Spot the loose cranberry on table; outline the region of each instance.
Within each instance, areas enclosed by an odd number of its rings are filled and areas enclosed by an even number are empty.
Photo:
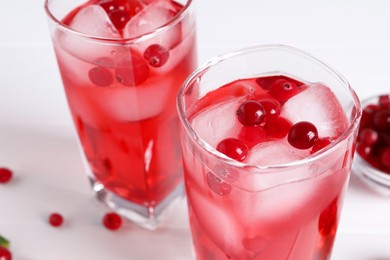
[[[13,176],[13,172],[10,169],[6,168],[0,168],[0,183],[7,183],[11,180]]]
[[[11,253],[7,248],[3,247],[0,246],[0,260],[12,260],[12,255]]]
[[[122,225],[122,220],[121,216],[114,212],[109,212],[111,213],[106,213],[103,218],[103,225],[108,229],[114,231],[119,229]]]
[[[49,217],[48,222],[49,220],[50,225],[52,225],[54,227],[58,227],[62,225],[63,223],[63,216],[61,214],[57,213],[52,213]]]
[[[356,151],[361,157],[374,167],[385,173],[390,174],[390,94],[386,95],[381,95],[370,102],[363,107],[362,117],[358,135]]]

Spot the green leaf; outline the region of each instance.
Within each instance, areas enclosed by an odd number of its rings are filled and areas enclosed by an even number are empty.
[[[0,235],[0,246],[2,247],[9,248],[10,244],[10,242],[5,238]]]

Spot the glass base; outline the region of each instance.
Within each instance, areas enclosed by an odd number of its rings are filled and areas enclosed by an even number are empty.
[[[131,202],[120,197],[108,190],[100,183],[95,180],[91,177],[89,177],[90,182],[93,189],[96,193],[96,197],[110,208],[117,213],[131,221],[140,226],[151,230],[155,230],[170,207],[184,197],[184,184],[180,183],[167,197],[158,204],[151,206],[144,206],[137,204]]]

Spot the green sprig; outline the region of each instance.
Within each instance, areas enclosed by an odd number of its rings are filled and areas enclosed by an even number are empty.
[[[8,240],[0,235],[0,247],[9,248],[10,244],[9,240]]]

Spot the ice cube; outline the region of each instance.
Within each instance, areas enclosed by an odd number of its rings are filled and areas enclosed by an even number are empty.
[[[280,140],[265,142],[259,144],[255,146],[249,151],[248,156],[245,162],[250,165],[265,166],[277,165],[294,162],[305,158],[311,154],[308,150],[300,150],[289,145],[285,139],[280,139]],[[242,184],[245,189],[252,191],[256,191],[267,190],[283,184],[300,180],[313,176],[316,172],[310,169],[310,164],[297,167],[290,167],[285,170],[280,168],[276,174],[271,169],[263,172],[245,175],[241,176]]]
[[[188,198],[190,206],[193,210],[194,216],[201,227],[205,235],[218,247],[223,251],[235,255],[242,247],[241,240],[240,223],[234,219],[235,216],[224,207],[224,202],[216,200],[223,198],[218,195],[215,199],[199,192],[195,189],[188,189]]]
[[[310,155],[310,152],[307,150],[303,150],[297,149],[293,147],[283,139],[275,141],[263,142],[253,147],[249,152],[247,157],[246,162],[251,165],[255,165],[264,166],[282,164],[296,161],[302,159]]]
[[[123,29],[123,36],[126,38],[130,38],[139,37],[152,32],[158,28],[165,25],[175,17],[177,13],[177,11],[170,0],[155,0],[145,7],[131,19],[129,21]],[[170,50],[180,43],[181,37],[181,28],[179,23],[165,31],[161,32],[152,38],[143,42],[139,43],[139,50],[143,52],[147,47],[153,44],[158,44]]]
[[[346,116],[335,94],[327,87],[319,83],[311,85],[304,91],[289,99],[282,108],[281,116],[289,119],[293,124],[302,121],[307,121],[312,123],[318,128],[319,137],[337,137],[343,133],[344,133],[348,126]]]
[[[105,108],[105,112],[111,119],[119,121],[137,121],[153,117],[161,113],[168,102],[168,97],[172,91],[170,89],[172,82],[169,78],[162,80],[158,78],[151,77],[141,85],[136,87],[126,87],[107,89],[109,88],[103,89],[99,96],[97,100],[99,106]]]
[[[101,6],[97,5],[89,5],[82,8],[75,16],[72,20],[69,26],[74,30],[82,33],[90,35],[99,37],[112,38],[119,38],[120,36],[115,27],[112,23],[109,17],[105,11]]]
[[[60,46],[70,54],[75,57],[86,62],[93,63],[96,58],[101,57],[111,57],[113,58],[118,57],[125,53],[129,52],[128,48],[121,46],[117,46],[110,44],[105,44],[93,40],[89,37],[84,37],[77,34],[71,34],[67,32],[57,31],[57,36]],[[72,29],[81,33],[94,36],[94,37],[113,38],[121,38],[120,34],[117,32],[107,14],[101,6],[95,5],[88,5],[90,6],[83,7],[75,16],[72,20],[69,25]]]
[[[220,103],[207,108],[202,111],[191,120],[192,127],[195,131],[204,141],[210,145],[215,148],[219,142],[226,138],[230,138],[231,137],[236,138],[240,130],[241,126],[236,116],[236,111],[240,104],[241,98],[236,98],[222,104]]]

